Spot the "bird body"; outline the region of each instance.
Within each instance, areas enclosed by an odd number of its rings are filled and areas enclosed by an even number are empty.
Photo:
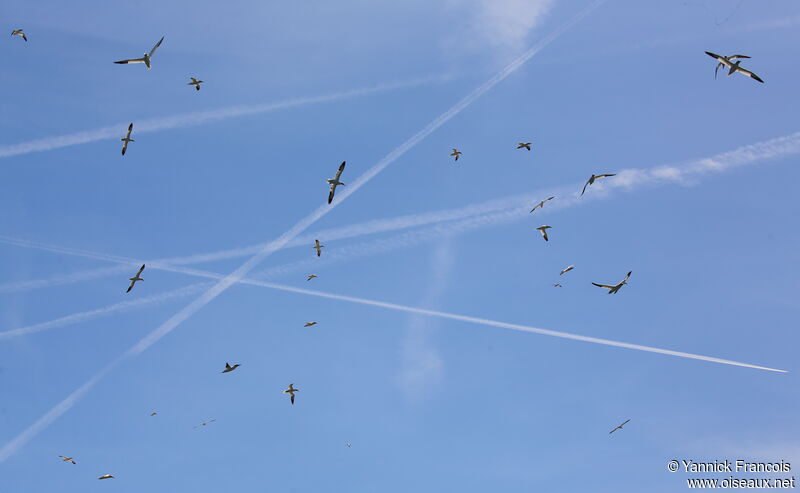
[[[22,29],[16,29],[12,31],[11,35],[14,36],[19,36],[23,38],[26,42],[28,41],[26,35]]]
[[[582,191],[581,196],[585,193],[587,187],[591,185],[598,179],[615,176],[617,174],[604,174],[596,175],[592,174],[591,176],[584,186]]]
[[[562,270],[561,271],[559,275],[563,275],[563,274],[568,272],[574,269],[574,265],[570,265]]]
[[[137,272],[135,276],[129,279],[131,282],[126,292],[130,292],[133,288],[136,282],[139,281],[143,281],[144,279],[140,277],[140,275],[145,268],[145,264],[143,264]]]
[[[330,184],[330,188],[328,200],[328,204],[332,203],[334,197],[335,191],[337,186],[345,186],[345,183],[341,182],[340,179],[342,173],[346,165],[346,161],[343,161],[340,165],[334,178],[325,180]]]
[[[211,419],[211,420],[203,422],[199,424],[194,426],[195,429],[199,427],[203,427],[206,426],[211,423],[216,421],[215,419]]]
[[[744,68],[740,67],[741,59],[749,59],[749,56],[739,54],[727,56],[723,56],[707,51],[705,53],[718,61],[718,63],[715,69],[715,77],[716,79],[719,68],[725,67],[729,68],[728,76],[729,76],[737,72],[741,73],[759,82],[763,83],[764,81],[754,73]],[[735,62],[732,60],[738,60]]]
[[[63,462],[71,462],[72,464],[76,464],[76,462],[71,457],[61,456],[62,455],[58,456],[61,458]]]
[[[151,58],[154,54],[158,47],[160,46],[164,39],[163,36],[153,47],[150,52],[144,54],[142,58],[129,59],[117,61],[113,62],[116,64],[144,63],[147,69],[151,69]]]
[[[317,324],[319,322],[314,321],[313,322],[309,322],[305,323],[304,327],[309,327]]]
[[[131,139],[131,135],[133,127],[133,123],[130,123],[125,137],[121,139],[120,139],[123,143],[122,151],[121,152],[123,156],[125,155],[128,145],[131,142],[135,142],[135,140]]]
[[[451,152],[450,156],[454,157],[454,161],[457,161],[462,153],[462,152],[456,149],[457,148],[452,148],[452,152]]]
[[[292,405],[293,405],[295,400],[295,396],[294,394],[300,390],[293,387],[293,383],[289,385],[287,389],[282,392],[290,395],[290,400]]]
[[[307,281],[311,281],[309,280],[319,277],[315,274],[312,274],[307,276]]]
[[[221,373],[225,373],[233,371],[240,366],[242,366],[240,364],[236,364],[232,366],[227,362],[226,361],[225,368]]]
[[[318,239],[315,239],[315,245],[311,247],[316,250],[318,258],[320,255],[321,257],[321,249],[325,247],[324,245],[321,245]]]
[[[534,212],[537,208],[542,208],[546,202],[547,202],[555,198],[555,196],[552,196],[548,198],[541,201],[537,204],[531,209],[530,213]]]
[[[531,142],[519,142],[517,145],[516,149],[520,149],[524,148],[528,150],[529,152],[531,149]]]
[[[186,85],[190,85],[195,86],[196,90],[199,91],[201,87],[201,85],[204,81],[196,79],[195,77],[190,77],[191,81]]]
[[[605,288],[609,290],[607,294],[614,294],[618,292],[623,286],[627,284],[627,281],[631,275],[633,271],[629,271],[623,280],[619,283],[615,285],[608,285],[591,282],[595,286]]]
[[[114,476],[110,474],[105,474],[99,477],[98,476],[98,480],[102,480],[107,479],[114,478]]]

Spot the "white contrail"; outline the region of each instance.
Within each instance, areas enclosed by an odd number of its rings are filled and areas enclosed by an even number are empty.
[[[425,315],[445,318],[492,326],[582,341],[687,358],[764,370],[780,372],[786,371],[717,358],[621,342],[531,327],[517,324],[513,324],[437,311],[349,296],[333,294],[315,290],[301,288],[255,279],[242,277],[237,282],[243,284],[332,299]],[[161,266],[166,270],[182,273],[195,276],[223,281],[227,280],[230,276],[202,270],[176,266]],[[104,259],[112,257],[97,253],[97,258]],[[192,288],[197,289],[195,284],[184,289]],[[141,350],[132,351],[133,356]],[[121,257],[114,257],[122,261],[126,260]]]
[[[238,105],[214,110],[181,114],[172,116],[152,118],[135,122],[135,132],[139,134],[184,127],[196,126],[232,118],[257,114],[306,105],[333,102],[386,91],[417,86],[434,82],[448,80],[450,76],[434,76],[401,82],[383,84],[324,95],[292,99],[279,102],[250,105]],[[50,150],[108,139],[116,138],[122,135],[130,122],[118,124],[60,136],[48,137],[0,147],[0,158],[3,158]]]
[[[330,211],[407,151],[465,108],[475,100],[518,69],[522,64],[555,39],[562,33],[604,2],[606,0],[596,0],[552,33],[539,42],[495,76],[467,96],[368,170],[347,187],[331,205],[324,204],[285,233],[267,245],[259,252],[200,296],[137,343],[126,354],[137,355],[145,350],[231,286],[242,279],[259,263],[279,248],[281,248]],[[59,404],[33,425],[33,431],[29,428],[11,442],[13,446],[6,445],[0,451],[0,463],[14,453],[30,439],[65,412],[100,379],[95,377],[79,389],[79,395],[74,393],[66,400]]]
[[[119,312],[143,306],[174,300],[194,294],[208,287],[210,283],[197,283],[177,289],[154,295],[116,303],[105,307],[73,314],[41,323],[0,332],[0,340],[20,336],[27,335],[46,330],[71,325],[106,316]]]

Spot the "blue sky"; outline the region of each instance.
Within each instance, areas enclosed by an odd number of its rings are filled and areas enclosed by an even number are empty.
[[[157,2],[9,2],[0,7],[8,31],[24,27],[30,41],[5,36],[0,127],[0,304],[0,491],[135,491],[148,490],[331,491],[678,491],[690,475],[666,471],[669,459],[799,461],[795,357],[800,238],[795,183],[800,179],[796,89],[800,7],[796,2],[604,2],[550,42],[513,73],[418,143],[296,238],[252,270],[249,277],[286,286],[703,355],[785,370],[778,373],[574,341],[355,302],[244,284],[233,285],[141,354],[118,359],[216,282],[187,269],[226,275],[326,202],[328,179],[344,159],[347,185],[530,48],[587,8],[591,2],[454,0],[439,2]],[[740,75],[713,77],[714,62],[703,51],[753,56],[743,64],[766,80],[763,85]],[[95,385],[47,427],[24,433],[76,389],[100,375]],[[151,69],[110,63],[148,50],[165,35]],[[578,200],[574,197],[591,173],[619,173]],[[630,284],[611,297],[589,282],[616,283],[632,269]],[[133,120],[135,143],[120,157],[118,140]],[[143,282],[124,292],[141,259],[148,261]],[[293,407],[281,392],[292,381],[301,390]],[[319,260],[310,247],[315,236],[327,246]],[[534,202],[557,194],[544,209],[528,214]],[[206,81],[199,93],[186,84],[191,75]],[[233,373],[219,374],[226,361],[243,365]],[[533,151],[514,150],[517,141],[533,141]],[[465,153],[456,164],[447,156],[453,146]],[[545,243],[534,227],[552,225]],[[609,436],[607,431],[627,418],[626,429]],[[207,253],[213,260],[195,263],[189,256]],[[74,456],[78,465],[63,464],[57,455]]]

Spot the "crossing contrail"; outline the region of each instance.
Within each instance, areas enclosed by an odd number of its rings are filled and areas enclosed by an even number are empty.
[[[606,0],[595,0],[567,22],[537,43],[493,77],[480,86],[409,139],[352,182],[331,204],[323,204],[282,235],[268,244],[238,268],[220,280],[213,286],[134,345],[125,355],[136,356],[173,330],[183,322],[234,284],[240,281],[256,266],[275,251],[284,246],[363,186],[384,169],[445,123],[465,109],[473,102],[517,70],[528,60],[568,29],[602,4]],[[74,405],[77,400],[88,392],[100,378],[96,376],[89,381],[50,411],[46,415],[0,450],[0,463],[12,455],[29,440]],[[114,363],[103,372],[111,371]]]
[[[420,78],[407,81],[382,84],[324,95],[290,99],[278,102],[252,105],[238,105],[207,111],[187,113],[176,115],[136,121],[135,130],[137,134],[148,133],[164,130],[202,125],[227,119],[269,112],[312,104],[329,103],[387,91],[423,85],[450,79],[448,75]],[[48,137],[4,146],[0,146],[0,158],[4,158],[51,150],[108,139],[117,138],[122,135],[130,122],[125,122],[115,125],[107,126],[65,135]]]

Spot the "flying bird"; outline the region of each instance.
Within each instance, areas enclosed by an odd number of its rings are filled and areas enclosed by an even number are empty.
[[[610,431],[609,434],[610,434],[616,431],[617,430],[622,430],[624,425],[628,423],[631,420],[629,419],[627,420]]]
[[[155,416],[159,413],[155,412],[151,412],[150,416],[153,417],[151,416]]]
[[[101,476],[96,479],[100,480],[114,478],[114,476],[110,474],[105,474]]]
[[[26,42],[28,41],[26,35],[22,29],[16,29],[12,31],[11,35],[14,36],[19,36],[23,38]]]
[[[585,193],[586,188],[590,185],[591,185],[598,179],[615,176],[617,174],[604,174],[596,175],[592,174],[591,176],[584,186],[582,191],[581,196]]]
[[[718,61],[715,71],[715,78],[716,78],[718,69],[722,67],[726,67],[730,69],[727,76],[729,76],[736,72],[741,73],[759,82],[763,83],[764,81],[754,73],[744,68],[740,67],[741,59],[751,58],[749,56],[741,55],[721,56],[707,51],[705,53]],[[737,60],[735,63],[731,60]]]
[[[552,227],[548,225],[544,225],[537,228],[535,229],[539,230],[543,237],[545,241],[549,241],[548,237],[547,232],[546,230],[551,228]]]
[[[531,142],[519,142],[517,145],[516,149],[520,149],[524,148],[528,150],[529,152],[531,149]]]
[[[195,86],[196,90],[199,91],[201,87],[201,83],[205,82],[204,81],[196,79],[195,77],[190,77],[191,80],[192,81],[186,84]]]
[[[311,281],[309,280],[319,277],[315,274],[312,274],[307,276],[307,281]]]
[[[605,288],[609,290],[607,294],[615,294],[620,290],[622,286],[626,285],[628,280],[632,273],[630,270],[622,281],[615,285],[610,285],[600,284],[592,282],[594,286]]]
[[[449,155],[454,157],[454,161],[457,161],[462,153],[462,152],[456,149],[457,148],[452,148],[452,153]]]
[[[292,405],[293,405],[295,400],[295,396],[294,393],[299,391],[301,389],[296,389],[293,387],[293,383],[289,385],[287,389],[283,391],[283,393],[288,394],[290,394],[290,400]]]
[[[335,193],[336,187],[340,185],[345,187],[345,183],[338,181],[346,165],[346,161],[343,161],[340,165],[333,179],[327,179],[326,182],[330,184],[330,188],[328,200],[329,205],[332,201]]]
[[[346,443],[345,445],[349,448],[351,447],[351,443]]]
[[[314,249],[316,249],[317,253],[317,256],[320,257],[321,255],[321,249],[325,247],[324,245],[321,245],[318,239],[315,239],[315,245],[311,247]]]
[[[240,364],[236,364],[232,366],[227,362],[226,361],[225,368],[221,373],[225,373],[233,371],[240,366],[242,366]]]
[[[530,213],[534,212],[537,208],[542,208],[546,202],[547,202],[555,198],[556,197],[552,196],[548,198],[544,200],[543,200],[537,204],[531,209]]]
[[[574,265],[570,265],[562,270],[561,271],[559,275],[563,275],[563,274],[568,272],[574,269]]]
[[[556,283],[551,286],[555,287],[564,287],[561,284],[557,283]]]
[[[305,323],[304,327],[307,327],[312,326],[317,324],[319,322],[314,321],[313,322],[309,322]]]
[[[130,292],[133,288],[136,282],[139,281],[143,281],[144,279],[140,277],[140,275],[143,271],[145,268],[145,264],[143,264],[139,269],[134,277],[127,279],[131,281],[131,282],[126,292]]]
[[[154,46],[149,53],[145,53],[142,58],[129,59],[117,61],[113,63],[119,64],[144,63],[147,69],[151,69],[151,58],[154,54],[158,47],[160,46],[164,39],[163,36]]]
[[[135,142],[135,140],[131,139],[131,135],[133,127],[133,123],[131,123],[128,128],[126,135],[124,138],[120,139],[123,143],[122,151],[121,152],[123,156],[125,155],[129,142]]]
[[[213,419],[211,419],[211,420],[203,422],[193,427],[195,428],[195,429],[199,427],[203,427],[217,420]]]
[[[76,462],[72,459],[74,458],[58,455],[60,456],[57,456],[61,458],[63,462],[71,462],[72,464],[76,464]]]

